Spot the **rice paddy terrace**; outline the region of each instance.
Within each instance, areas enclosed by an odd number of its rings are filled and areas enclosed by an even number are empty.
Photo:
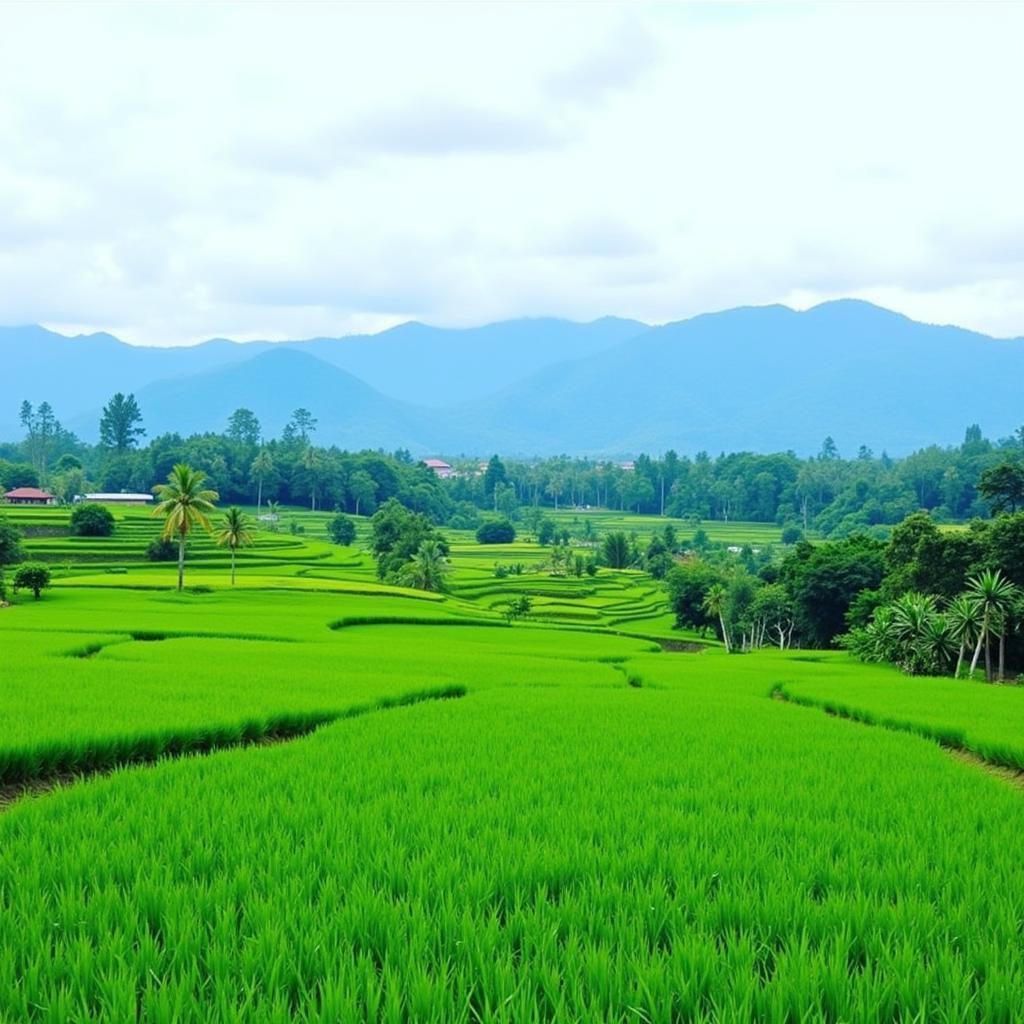
[[[228,556],[203,537],[190,546],[185,593],[173,592],[174,567],[144,558],[157,524],[142,510],[119,510],[112,538],[70,538],[63,510],[9,510],[28,533],[29,554],[51,565],[54,587],[0,611],[0,780],[8,802],[0,820],[0,1020],[51,1022],[341,1022],[1016,1021],[1024,1004],[1024,793],[984,764],[1024,767],[1024,690],[915,679],[827,652],[769,652],[730,658],[714,643],[683,652],[665,640],[697,640],[674,631],[657,583],[639,572],[600,570],[595,577],[551,576],[535,543],[485,547],[453,534],[451,594],[441,597],[380,584],[364,550],[365,522],[350,549],[325,543],[325,516],[295,513],[241,555],[236,587],[230,587]],[[529,617],[509,625],[504,609],[524,592],[534,601]],[[777,531],[759,527],[736,543],[771,543]],[[495,563],[524,567],[499,579]]]

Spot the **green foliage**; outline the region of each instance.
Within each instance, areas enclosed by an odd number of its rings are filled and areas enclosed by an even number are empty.
[[[556,528],[554,522],[550,519],[545,517],[540,522],[537,532],[537,541],[539,545],[544,546],[551,544],[554,539]]]
[[[1024,509],[1024,462],[1012,462],[1006,461],[985,470],[981,475],[977,488],[978,492],[989,504],[993,514],[1006,513],[1012,514]]]
[[[803,532],[796,524],[789,524],[783,527],[781,535],[781,542],[786,545],[793,545],[801,542],[804,538]]]
[[[705,607],[705,597],[711,588],[722,581],[721,575],[716,568],[700,560],[690,560],[676,566],[665,576],[670,606],[678,626],[703,631],[716,625],[716,616]]]
[[[505,544],[514,543],[516,536],[516,530],[512,523],[507,520],[493,520],[484,523],[476,530],[476,541],[481,544]]]
[[[21,547],[22,533],[0,508],[0,567],[19,561],[23,556]]]
[[[334,543],[343,546],[350,546],[355,542],[356,530],[355,525],[349,517],[341,512],[337,512],[328,523],[328,534]]]
[[[100,424],[100,444],[121,455],[137,447],[138,440],[147,433],[142,426],[142,415],[133,393],[126,396],[118,391],[103,409]]]
[[[36,562],[27,562],[18,566],[15,572],[13,580],[13,588],[15,592],[22,589],[31,590],[36,600],[40,598],[42,589],[50,586],[51,578],[50,570],[45,564]]]
[[[175,541],[161,536],[152,537],[146,548],[146,555],[149,560],[155,562],[166,562],[173,561],[177,558],[178,546]]]
[[[80,503],[73,508],[70,515],[70,526],[73,534],[86,537],[107,537],[113,534],[115,526],[114,516],[105,506],[95,503]]]
[[[828,647],[845,629],[845,617],[857,595],[863,590],[877,588],[882,580],[885,545],[861,534],[847,539],[817,546],[801,542],[783,562],[780,577],[792,601],[799,635],[807,646]]]
[[[437,541],[437,550],[443,558],[449,553],[448,545],[424,515],[410,510],[394,499],[390,499],[371,516],[371,531],[370,548],[376,560],[378,579],[395,580],[420,549],[426,540]]]
[[[603,539],[601,549],[601,558],[604,564],[613,569],[620,569],[625,568],[631,564],[633,557],[628,538],[624,532],[618,531],[607,534]]]

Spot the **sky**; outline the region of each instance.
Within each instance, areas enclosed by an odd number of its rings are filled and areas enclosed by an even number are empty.
[[[954,323],[999,336],[1024,336],[1024,60],[1024,3],[677,4],[613,3],[8,3],[0,2],[0,324],[40,323],[65,332],[108,330],[135,344],[183,344],[217,336],[278,339],[372,331],[411,319],[455,327],[520,316],[561,316],[584,321],[611,314],[660,323],[737,305],[781,302],[799,308],[842,296],[865,298],[927,322]]]

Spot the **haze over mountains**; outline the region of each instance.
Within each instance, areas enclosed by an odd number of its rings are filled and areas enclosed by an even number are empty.
[[[588,454],[621,457],[673,449],[682,454],[738,450],[815,452],[830,434],[846,455],[862,444],[899,456],[924,445],[959,443],[966,423],[978,422],[989,437],[1005,436],[1024,423],[1024,339],[998,340],[959,328],[926,325],[861,301],[841,300],[800,312],[781,306],[739,308],[655,327],[614,317],[583,324],[551,319],[522,319],[468,329],[444,329],[411,322],[377,335],[274,343],[217,340],[182,348],[136,348],[104,333],[68,338],[38,327],[0,328],[1,395],[0,440],[21,436],[17,410],[22,399],[50,401],[62,422],[88,441],[97,437],[100,408],[116,390],[136,393],[149,435],[222,430],[232,410],[244,405],[260,416],[267,437],[278,434],[296,407],[307,407],[319,420],[316,442],[354,448],[407,447],[415,454]]]

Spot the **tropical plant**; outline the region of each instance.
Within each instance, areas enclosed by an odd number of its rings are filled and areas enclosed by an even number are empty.
[[[399,580],[403,585],[424,591],[441,592],[446,589],[445,577],[452,570],[446,558],[443,546],[437,539],[429,538],[424,540],[408,562],[399,572]]]
[[[215,490],[204,488],[206,474],[183,463],[177,463],[170,472],[167,483],[158,485],[153,489],[160,501],[153,511],[153,516],[163,516],[165,521],[162,536],[167,539],[175,538],[178,543],[178,591],[183,590],[185,551],[187,538],[196,525],[212,533],[209,517],[215,510],[214,502],[220,497]]]
[[[262,448],[253,460],[250,469],[250,476],[257,481],[257,512],[262,507],[262,496],[264,480],[274,470],[274,462],[267,448]]]
[[[993,681],[993,675],[991,653],[991,638],[994,631],[1003,638],[1006,626],[1002,624],[1011,603],[1015,597],[1017,588],[998,570],[986,570],[969,581],[969,594],[979,604],[982,614],[982,622],[970,668],[970,676],[976,669],[982,648],[984,644],[987,682]],[[1001,633],[996,631],[997,626],[1001,629]]]
[[[236,573],[236,556],[238,548],[250,545],[252,540],[248,518],[242,510],[236,506],[231,506],[226,512],[221,522],[221,528],[217,538],[217,545],[230,548],[231,558],[231,585],[234,586]]]
[[[729,635],[725,619],[725,607],[727,599],[727,589],[722,583],[715,583],[708,590],[703,600],[704,609],[710,616],[718,618],[725,647],[727,653],[731,653],[731,647]]]
[[[953,599],[948,608],[946,614],[952,635],[959,645],[954,676],[960,678],[966,652],[973,647],[981,632],[983,617],[981,608],[977,600],[966,594],[962,594]]]

